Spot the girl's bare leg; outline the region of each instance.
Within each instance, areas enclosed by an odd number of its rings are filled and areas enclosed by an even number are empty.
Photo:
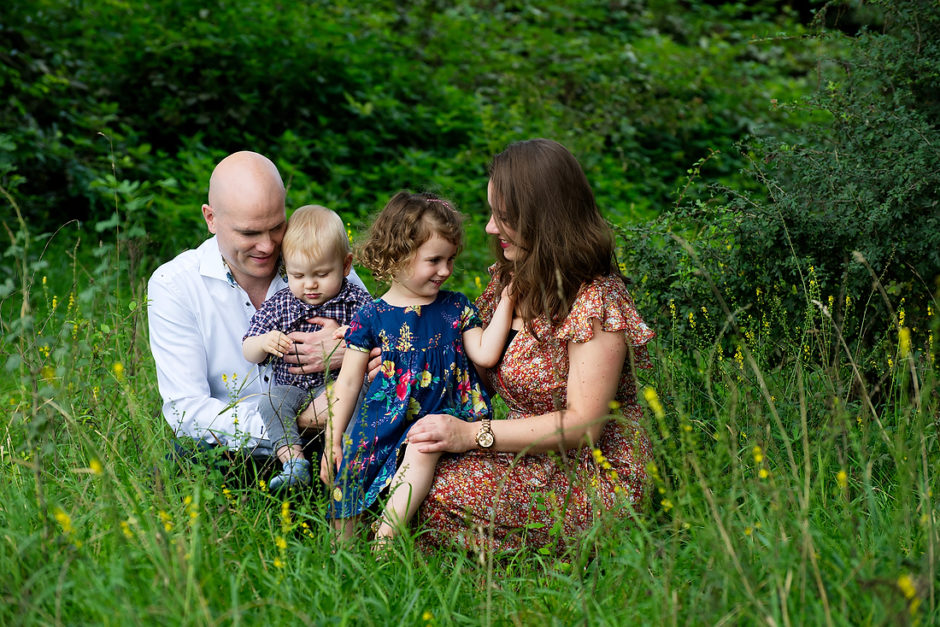
[[[359,517],[358,515],[347,518],[334,518],[332,521],[333,530],[338,532],[340,541],[345,542],[349,541],[354,537]]]
[[[393,537],[398,530],[404,528],[414,516],[430,489],[436,465],[441,453],[420,453],[415,446],[407,446],[403,460],[391,483],[390,495],[375,533],[376,540],[382,541]]]

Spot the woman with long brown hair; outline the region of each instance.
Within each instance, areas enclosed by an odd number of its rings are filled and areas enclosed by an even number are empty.
[[[615,260],[613,234],[601,215],[581,166],[567,149],[552,140],[536,139],[512,144],[492,160],[487,194],[492,216],[486,228],[496,245],[496,262],[491,268],[491,281],[477,302],[485,326],[491,318],[504,287],[508,285],[515,303],[511,335],[499,364],[483,374],[510,410],[506,420],[466,422],[441,414],[427,416],[412,426],[407,441],[424,452],[449,451],[439,463],[431,491],[418,515],[426,531],[420,541],[428,546],[456,541],[467,549],[483,542],[497,550],[551,545],[555,521],[563,521],[563,541],[592,525],[601,511],[629,512],[644,496],[650,443],[639,423],[641,410],[636,400],[635,368],[650,367],[645,345],[654,335],[638,315]]]

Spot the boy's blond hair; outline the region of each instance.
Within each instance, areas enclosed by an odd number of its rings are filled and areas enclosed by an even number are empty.
[[[340,216],[330,209],[317,205],[306,205],[295,210],[289,219],[286,231],[282,241],[282,254],[286,256],[297,257],[309,263],[318,262],[326,258],[344,258],[351,253],[351,247],[345,227]]]

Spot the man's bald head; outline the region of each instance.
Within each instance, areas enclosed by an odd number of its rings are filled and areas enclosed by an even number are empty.
[[[249,151],[240,151],[227,156],[216,166],[210,178],[208,198],[208,204],[218,211],[224,211],[232,207],[247,208],[254,206],[264,206],[278,198],[283,207],[285,195],[284,185],[276,167],[271,160],[257,153]]]
[[[216,166],[210,178],[208,202],[201,207],[209,231],[216,235],[221,253],[233,277],[247,292],[264,294],[271,279],[276,275],[280,253],[280,246],[286,224],[285,189],[277,168],[268,158],[249,150],[230,154]]]

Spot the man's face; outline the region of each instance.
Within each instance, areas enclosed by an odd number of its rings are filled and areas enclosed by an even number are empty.
[[[281,242],[286,228],[286,218],[283,196],[275,194],[261,202],[249,204],[231,201],[224,207],[203,206],[203,212],[210,232],[216,235],[220,250],[236,282],[245,287],[253,281],[271,280],[277,273]]]

